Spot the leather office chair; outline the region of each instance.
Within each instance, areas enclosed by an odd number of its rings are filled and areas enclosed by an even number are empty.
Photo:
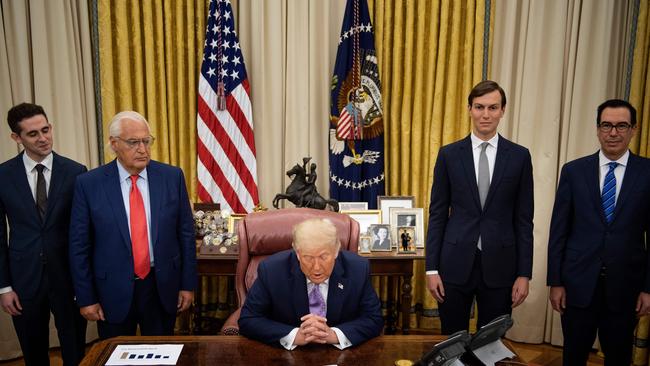
[[[239,304],[239,308],[229,316],[221,330],[223,335],[235,335],[239,334],[238,323],[241,308],[245,301],[247,293],[257,277],[257,269],[260,262],[270,255],[280,251],[292,248],[292,232],[295,225],[307,219],[316,218],[328,218],[336,226],[342,250],[357,252],[359,233],[359,224],[347,215],[335,212],[305,208],[289,208],[284,209],[248,214],[244,219],[239,221],[237,229],[240,247],[235,279],[235,283]]]

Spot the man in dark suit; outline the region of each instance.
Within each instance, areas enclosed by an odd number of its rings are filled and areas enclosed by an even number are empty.
[[[73,282],[81,313],[86,319],[98,321],[99,337],[104,339],[120,335],[135,335],[138,324],[142,335],[173,335],[176,313],[186,310],[192,304],[197,278],[193,219],[182,170],[150,159],[150,149],[154,140],[146,119],[135,111],[119,112],[113,119],[109,128],[111,147],[118,159],[80,176],[75,187],[70,232],[70,259]]]
[[[468,328],[472,302],[475,296],[478,308],[478,327],[483,326],[497,316],[511,313],[511,309],[521,304],[528,294],[528,283],[532,273],[533,237],[533,185],[531,157],[527,149],[511,142],[497,134],[497,126],[505,111],[506,97],[502,88],[494,81],[482,81],[473,88],[468,97],[468,109],[473,125],[471,134],[467,138],[440,148],[434,170],[434,180],[431,193],[430,211],[426,250],[427,287],[438,302],[443,335]]]
[[[567,163],[562,168],[552,216],[548,249],[548,266],[547,283],[550,287],[550,300],[554,309],[562,314],[562,326],[564,338],[564,365],[585,365],[597,332],[605,355],[605,365],[629,365],[631,360],[633,333],[637,321],[635,317],[650,313],[650,252],[647,247],[647,238],[650,219],[650,160],[629,153],[628,146],[636,130],[636,111],[628,102],[614,99],[602,103],[597,109],[597,134],[601,147],[599,152]]]
[[[34,104],[22,103],[8,110],[8,119],[12,139],[24,147],[24,151],[0,165],[0,301],[4,311],[11,315],[24,357],[25,365],[49,365],[49,329],[50,311],[54,316],[64,365],[77,365],[84,356],[86,328],[86,321],[79,315],[74,299],[67,254],[71,204],[75,178],[86,170],[85,166],[52,152],[52,128],[42,107]],[[6,230],[6,220],[9,224],[9,236]]]
[[[359,344],[380,334],[383,324],[379,300],[371,284],[369,273],[369,262],[355,253],[341,251],[335,226],[328,219],[310,219],[295,226],[293,237],[293,250],[279,252],[260,263],[256,280],[248,293],[239,318],[239,330],[242,335],[273,345],[282,346],[290,350],[309,343],[332,344],[340,349]]]

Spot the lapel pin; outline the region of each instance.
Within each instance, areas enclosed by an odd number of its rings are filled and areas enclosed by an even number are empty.
[[[339,283],[338,284],[338,288],[342,290],[344,289],[344,288],[343,284]]]

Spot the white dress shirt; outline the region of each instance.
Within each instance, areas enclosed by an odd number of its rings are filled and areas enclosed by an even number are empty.
[[[486,141],[480,139],[472,132],[470,136],[472,146],[473,164],[474,162],[475,175],[478,186],[479,166],[479,160],[482,148],[481,149],[482,142],[486,142],[489,144],[486,148],[486,156],[488,161],[490,180],[491,184],[493,175],[495,163],[499,137],[498,133],[490,139]],[[430,270],[426,271],[426,275],[431,275],[438,274],[438,270]],[[481,238],[479,237],[477,245],[480,243]]]
[[[619,195],[622,185],[623,179],[628,161],[630,152],[628,150],[616,161],[619,165],[615,168],[614,173],[616,181],[615,204],[618,200]],[[603,188],[605,177],[609,170],[609,166],[608,164],[612,161],[605,156],[602,151],[599,151],[599,187],[601,194]]]
[[[49,194],[49,190],[52,171],[53,157],[52,153],[48,154],[40,163],[35,161],[28,156],[27,153],[23,152],[22,159],[25,169],[28,183],[35,203],[36,203],[36,191],[38,172],[36,169],[36,165],[41,164],[46,168],[43,170],[46,186],[46,194]],[[0,294],[11,292],[13,287],[9,286],[0,289]]]
[[[149,249],[150,263],[151,267],[154,267],[154,255],[151,231],[151,214],[149,188],[147,170],[146,168],[139,173],[139,177],[137,181],[137,186],[143,200],[146,218],[147,226]],[[130,194],[132,183],[130,176],[132,175],[120,164],[119,160],[116,160],[118,168],[120,183],[120,187],[127,218],[127,222],[130,234],[131,229],[130,224]]]
[[[289,334],[279,340],[283,347],[288,350],[293,350],[298,346],[294,344],[294,341],[300,328],[294,328]],[[318,285],[314,284],[307,278],[307,296],[309,296],[309,293],[313,286],[317,286],[324,300],[325,304],[327,304],[327,300],[329,284],[329,279],[325,280],[325,281]],[[335,333],[338,339],[339,343],[332,345],[342,350],[352,345],[348,338],[344,334],[341,330],[335,327],[330,327]]]
[[[53,154],[51,153],[43,159],[40,163],[33,160],[25,153],[23,153],[23,157],[22,159],[26,170],[27,178],[30,188],[33,197],[36,203],[36,188],[38,175],[38,171],[36,169],[36,165],[40,164],[44,166],[43,173],[45,179],[46,187],[46,193],[49,197],[49,190],[51,178],[52,170],[53,158]]]

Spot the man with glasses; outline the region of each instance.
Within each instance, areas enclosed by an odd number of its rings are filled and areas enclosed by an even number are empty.
[[[244,336],[291,350],[310,343],[331,344],[340,349],[356,345],[381,334],[383,323],[379,300],[371,284],[368,260],[348,251],[341,251],[336,227],[329,219],[310,219],[296,225],[293,231],[293,250],[280,251],[259,264],[257,278],[248,293],[239,318],[239,331]]]
[[[180,169],[151,160],[150,153],[153,140],[147,120],[137,112],[127,111],[116,114],[109,127],[109,143],[118,158],[77,178],[74,194],[70,232],[70,264],[75,291],[81,314],[88,320],[97,321],[99,336],[103,339],[123,335],[135,335],[139,325],[141,335],[173,335],[176,313],[188,309],[193,300],[197,277],[193,218],[183,175]]]
[[[547,283],[550,287],[550,300],[553,308],[561,314],[564,342],[563,365],[585,365],[597,333],[605,356],[605,365],[629,365],[631,360],[633,333],[638,317],[650,313],[650,258],[646,240],[650,219],[650,160],[632,154],[628,147],[636,131],[636,110],[626,101],[614,99],[602,103],[597,109],[597,134],[601,149],[596,153],[567,163],[562,168],[552,216],[548,249],[548,266]]]

